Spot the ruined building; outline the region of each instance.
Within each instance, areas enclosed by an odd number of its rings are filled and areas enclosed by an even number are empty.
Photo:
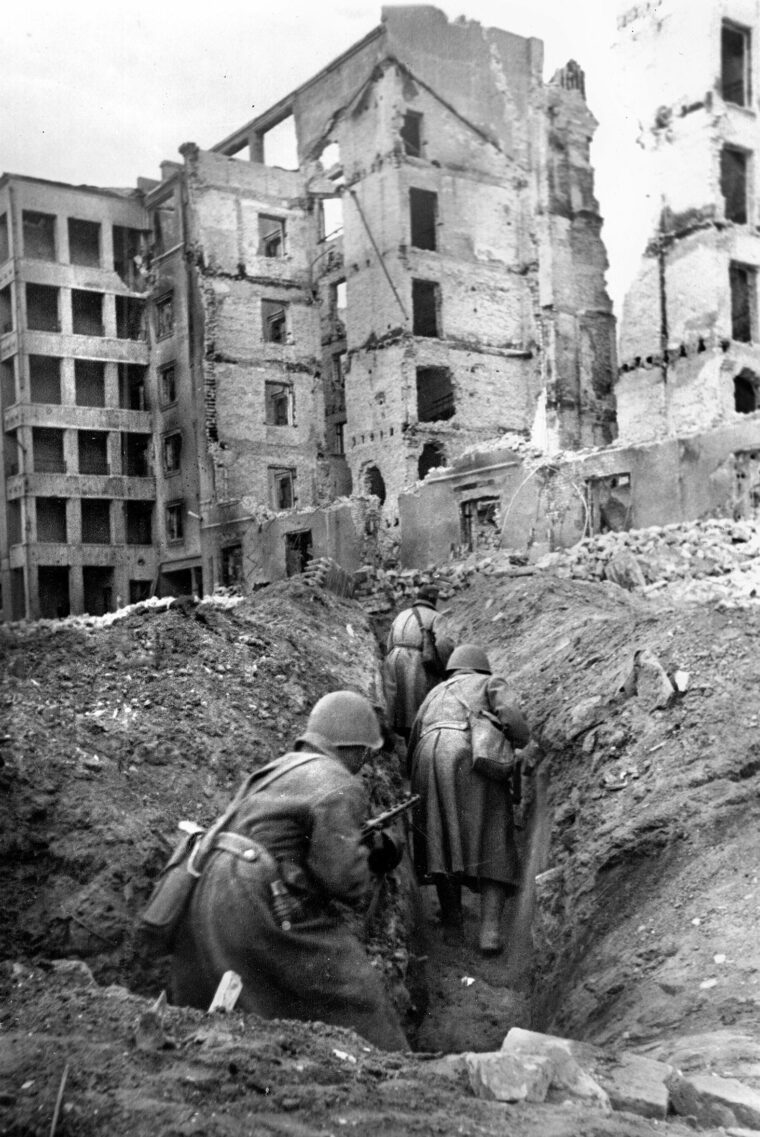
[[[760,7],[756,0],[727,0],[694,6],[679,0],[654,0],[623,10],[616,51],[635,119],[640,125],[637,162],[643,174],[638,208],[650,214],[650,238],[638,275],[626,295],[620,326],[620,371],[616,391],[621,443],[663,445],[649,449],[657,462],[666,452],[672,511],[686,518],[714,514],[755,515],[760,502],[760,355],[757,286],[760,246],[757,168],[760,140],[758,109]]]
[[[7,175],[0,185],[0,270],[3,439],[3,617],[106,609],[147,592],[210,591],[217,583],[254,585],[299,570],[312,555],[330,554],[352,569],[361,559],[367,528],[395,525],[401,491],[481,443],[511,431],[549,450],[605,445],[614,438],[614,323],[604,283],[606,261],[588,154],[596,124],[585,103],[583,73],[573,62],[544,85],[541,42],[445,16],[432,7],[384,8],[382,24],[293,94],[206,152],[189,143],[181,147],[182,162],[164,162],[160,182],[140,181],[134,193],[76,188]],[[369,495],[376,508],[371,519],[356,506]]]

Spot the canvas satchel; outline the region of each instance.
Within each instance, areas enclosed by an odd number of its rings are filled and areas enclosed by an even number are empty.
[[[491,780],[501,782],[509,782],[512,778],[515,767],[515,757],[513,748],[509,740],[502,731],[501,725],[496,718],[486,710],[473,708],[456,692],[451,692],[469,713],[471,745],[471,758],[473,771]]]
[[[180,922],[190,901],[195,885],[201,874],[204,861],[214,846],[215,839],[233,818],[244,798],[251,792],[258,792],[285,773],[314,758],[314,754],[299,754],[287,764],[270,764],[250,775],[223,815],[205,832],[199,828],[182,836],[156,882],[148,904],[139,917],[139,932],[145,946],[160,954],[171,952]]]

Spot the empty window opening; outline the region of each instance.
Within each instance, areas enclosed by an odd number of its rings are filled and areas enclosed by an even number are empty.
[[[145,305],[142,300],[131,297],[117,295],[115,299],[116,319],[116,333],[118,338],[142,341],[147,340],[146,316]]]
[[[183,540],[184,536],[184,506],[182,502],[175,502],[167,505],[165,513],[166,535],[167,542],[178,542]]]
[[[108,433],[104,431],[83,431],[78,432],[78,468],[80,474],[99,475],[107,475],[110,471],[108,459]]]
[[[756,316],[757,284],[756,269],[732,261],[729,268],[732,338],[737,341],[749,342],[756,338]]]
[[[175,432],[166,436],[163,441],[163,460],[164,470],[167,474],[171,474],[179,472],[181,464],[182,436],[180,432]]]
[[[432,469],[443,466],[446,464],[444,447],[438,442],[432,442],[426,442],[423,447],[418,462],[418,476],[419,480],[423,480]]]
[[[286,342],[287,334],[287,305],[281,301],[266,299],[262,299],[261,303],[262,313],[262,331],[264,342],[282,344]]]
[[[733,515],[735,520],[744,519],[757,520],[760,516],[760,451],[756,450],[734,452],[735,488]]]
[[[14,326],[11,287],[9,285],[0,290],[0,335],[6,334],[12,331]],[[27,309],[28,307],[28,296],[27,298]]]
[[[460,506],[460,528],[462,545],[469,551],[479,549],[500,547],[500,525],[499,498],[485,497],[464,502]]]
[[[61,405],[61,360],[55,357],[30,355],[29,363],[30,399],[34,403]]]
[[[72,290],[71,296],[72,302],[72,331],[77,334],[101,337],[105,334],[103,320],[103,302],[104,298],[102,293],[82,290]]]
[[[81,526],[82,542],[88,544],[109,544],[111,539],[110,514],[110,501],[106,499],[94,498],[82,498],[81,503]]]
[[[265,382],[265,420],[267,425],[280,426],[290,426],[294,424],[294,400],[292,385],[275,382]]]
[[[46,619],[64,618],[70,614],[69,585],[69,568],[64,566],[46,566],[40,565],[38,569],[38,600],[40,617]]]
[[[401,131],[401,136],[405,153],[410,156],[420,157],[422,150],[422,114],[408,110],[404,115]]]
[[[290,577],[303,572],[312,558],[313,552],[312,534],[311,530],[303,530],[285,534],[286,575]]]
[[[10,257],[10,252],[8,218],[7,212],[0,215],[0,265]]]
[[[66,544],[67,538],[66,511],[66,499],[55,497],[37,497],[35,501],[37,532],[37,542]]]
[[[266,257],[275,258],[285,256],[285,221],[280,218],[264,215],[259,215],[258,221],[259,241],[259,254]]]
[[[383,505],[386,499],[386,486],[382,475],[378,467],[371,465],[364,472],[364,484],[366,492],[376,496],[379,500],[380,505]]]
[[[347,285],[345,280],[341,280],[332,285],[333,305],[337,313],[344,313],[347,307]]]
[[[443,421],[452,418],[455,413],[454,388],[449,371],[444,368],[417,368],[416,377],[418,413],[418,421],[423,422]]]
[[[156,336],[159,340],[172,335],[174,331],[174,302],[173,295],[169,295],[158,301],[156,305]]]
[[[114,573],[112,568],[93,566],[83,566],[83,589],[84,611],[91,616],[101,616],[113,609],[113,581]]]
[[[734,379],[734,395],[735,409],[737,413],[746,414],[752,413],[758,409],[758,377],[750,370],[745,367]]]
[[[176,377],[175,366],[173,363],[161,368],[159,375],[159,381],[160,397],[162,405],[166,406],[176,402],[177,398]]]
[[[9,545],[22,544],[21,503],[20,499],[12,499],[6,503],[7,529]]]
[[[26,296],[27,324],[28,330],[59,332],[60,328],[58,302],[58,289],[51,286],[27,283],[25,287]]]
[[[270,500],[273,508],[277,510],[285,510],[293,508],[296,502],[296,474],[294,469],[288,468],[270,467],[269,472],[269,478]]]
[[[319,156],[319,160],[325,173],[328,174],[342,167],[339,142],[331,141],[324,148]]]
[[[729,147],[724,147],[721,151],[721,191],[725,200],[725,216],[727,220],[740,224],[747,224],[747,190],[748,154],[744,151]]]
[[[148,404],[146,388],[146,368],[142,365],[119,363],[118,371],[119,406],[125,409],[142,411],[148,409]]]
[[[68,223],[69,255],[70,263],[92,267],[100,266],[100,224],[96,222],[69,218]]]
[[[167,200],[157,207],[152,214],[153,240],[153,250],[156,255],[160,255],[175,247],[179,243],[180,237],[179,223],[173,201]]]
[[[21,466],[20,459],[23,452],[21,444],[19,441],[18,431],[5,431],[4,442],[4,452],[3,467],[6,478],[17,475],[20,471]],[[6,504],[10,505],[10,501]]]
[[[331,451],[334,456],[342,458],[345,454],[345,421],[340,421],[332,423],[332,442]]]
[[[114,269],[126,286],[132,291],[143,291],[147,288],[146,235],[142,230],[120,226],[113,226],[112,231],[114,263]]]
[[[337,195],[333,197],[326,197],[321,200],[321,236],[323,240],[330,240],[341,234],[343,230],[343,201],[341,196]]]
[[[129,579],[129,603],[134,604],[142,602],[150,597],[151,589],[151,580]]]
[[[413,188],[409,190],[410,208],[410,235],[411,245],[419,249],[433,250],[437,249],[437,222],[438,204],[437,193],[425,190]]]
[[[105,365],[101,361],[76,359],[75,364],[75,397],[77,405],[100,407],[105,406]]]
[[[241,543],[226,546],[221,549],[221,584],[227,587],[235,588],[243,585],[243,556]]]
[[[419,336],[435,337],[439,336],[440,291],[439,285],[435,282],[424,280],[412,280],[413,334]]]
[[[721,86],[723,98],[727,101],[742,106],[749,106],[751,99],[750,74],[750,55],[751,35],[748,29],[724,21],[722,26],[721,45]]]
[[[617,532],[630,529],[632,510],[630,474],[626,472],[608,476],[588,479],[585,485],[585,498],[587,507],[589,530],[591,535],[609,532]]]
[[[32,442],[34,471],[40,473],[66,473],[64,454],[64,433],[61,429],[34,427],[32,433]]]
[[[24,253],[25,257],[51,261],[55,261],[56,257],[55,226],[56,219],[54,215],[24,210],[22,216],[23,241]]]
[[[151,435],[139,433],[122,433],[121,442],[122,474],[133,477],[149,477],[152,471],[151,452]]]
[[[152,545],[152,526],[153,506],[152,502],[136,501],[125,501],[124,507],[126,543],[132,545]]]
[[[290,114],[262,135],[263,156],[264,163],[269,166],[277,166],[283,169],[294,170],[298,169],[298,150],[294,116]]]
[[[16,386],[14,360],[12,359],[0,363],[0,399],[2,402],[2,409],[4,410],[16,403]]]

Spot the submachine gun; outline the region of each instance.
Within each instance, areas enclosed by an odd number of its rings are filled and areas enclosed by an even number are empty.
[[[412,808],[420,799],[420,794],[413,794],[404,799],[399,803],[375,817],[369,819],[362,825],[361,834],[363,838],[387,829],[396,818]]]

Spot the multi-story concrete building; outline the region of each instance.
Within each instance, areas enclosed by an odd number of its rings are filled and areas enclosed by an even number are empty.
[[[638,275],[626,296],[620,328],[621,373],[617,383],[620,441],[636,443],[728,427],[729,460],[731,431],[738,430],[746,444],[748,429],[760,447],[760,335],[757,301],[757,276],[760,263],[760,218],[757,181],[760,129],[758,116],[760,7],[756,0],[723,0],[693,5],[680,0],[652,0],[627,9],[619,19],[618,59],[633,118],[641,124],[637,157],[640,197],[633,208],[651,216],[650,240]],[[746,459],[741,457],[735,470],[741,482]],[[719,477],[733,478],[726,468]]]
[[[512,431],[550,450],[605,444],[614,437],[614,323],[604,281],[606,259],[588,154],[595,123],[585,103],[582,71],[572,63],[544,85],[541,42],[462,20],[451,23],[433,7],[384,8],[382,24],[293,94],[206,152],[186,143],[180,163],[164,163],[160,182],[141,181],[133,193],[79,189],[8,176],[1,187],[7,246],[0,249],[0,297],[9,329],[2,339],[6,523],[4,616],[102,609],[151,589],[185,591],[244,581],[252,585],[299,569],[312,554],[330,553],[351,568],[361,555],[363,522],[347,499],[374,495],[382,524],[394,525],[400,491],[484,441]],[[291,160],[279,156],[290,132]]]

